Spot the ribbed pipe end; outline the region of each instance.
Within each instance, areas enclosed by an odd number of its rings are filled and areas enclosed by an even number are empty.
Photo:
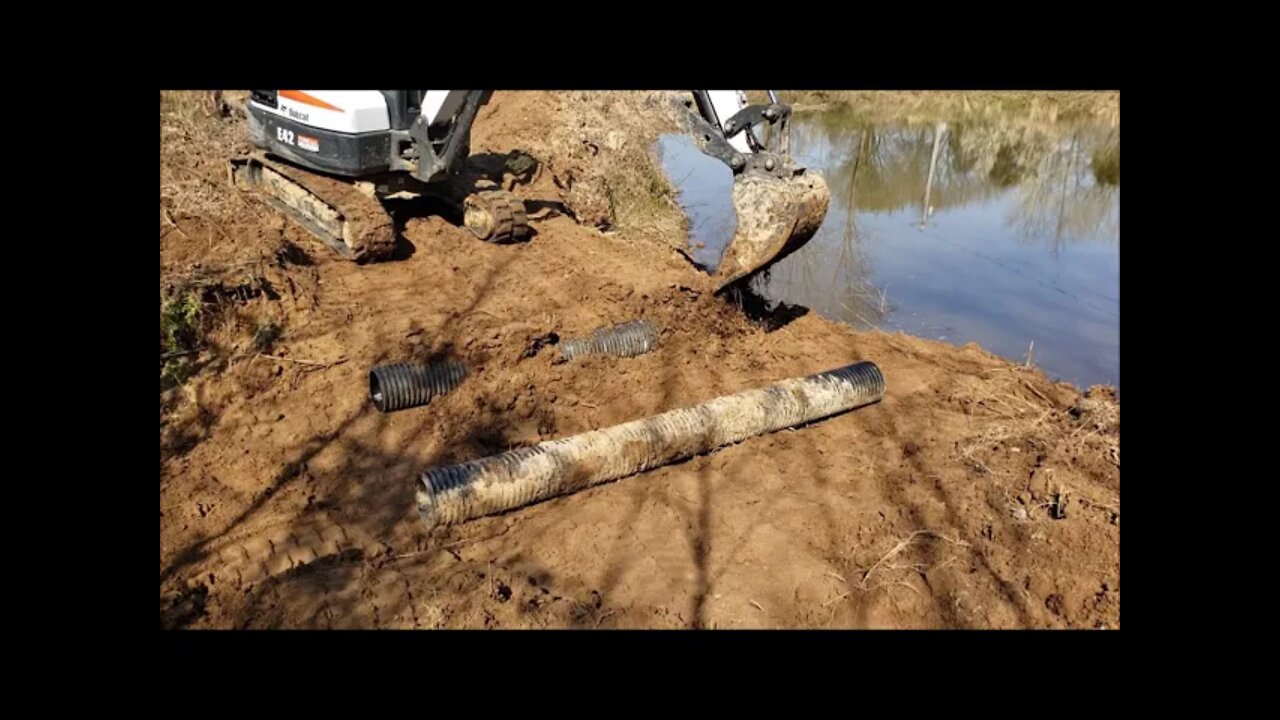
[[[425,363],[405,363],[382,366],[372,369],[369,374],[370,399],[380,412],[390,412],[427,404],[435,397],[442,395],[456,388],[468,374],[464,364],[451,361]]]
[[[879,367],[871,362],[866,361],[809,376],[808,381],[839,383],[855,393],[859,406],[881,401],[885,393],[886,385],[884,377]]]

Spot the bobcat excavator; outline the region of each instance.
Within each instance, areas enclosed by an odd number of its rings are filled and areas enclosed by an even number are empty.
[[[435,197],[461,211],[464,225],[480,239],[496,243],[518,242],[528,237],[528,217],[523,202],[507,191],[480,187],[460,173],[469,153],[470,130],[479,110],[493,91],[420,90],[253,90],[245,104],[254,154],[230,160],[230,180],[240,190],[256,192],[342,256],[359,263],[387,258],[395,246],[395,226],[381,199],[402,193]],[[736,232],[715,272],[717,292],[754,276],[807,242],[820,226],[828,208],[829,192],[821,177],[795,165],[789,153],[790,106],[779,103],[771,90],[768,104],[749,105],[742,91],[693,91],[684,105],[687,127],[700,150],[728,165],[734,176],[732,199],[738,222]]]

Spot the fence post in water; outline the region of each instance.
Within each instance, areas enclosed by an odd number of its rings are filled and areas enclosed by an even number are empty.
[[[921,226],[924,227],[927,223],[928,218],[930,214],[931,190],[933,180],[940,146],[940,140],[947,127],[946,123],[938,123],[934,128],[933,146],[924,199],[922,209],[922,213]]]
[[[877,365],[866,361],[853,365],[711,400],[699,405],[455,465],[431,469],[422,474],[416,496],[419,513],[428,526],[456,523],[500,512],[641,472],[770,432],[813,421],[882,400],[886,383]]]

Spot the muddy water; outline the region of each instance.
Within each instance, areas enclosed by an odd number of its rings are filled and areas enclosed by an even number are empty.
[[[830,212],[815,239],[754,284],[767,299],[803,305],[827,318],[961,344],[972,341],[1018,363],[1030,360],[1052,376],[1085,387],[1098,382],[1119,386],[1119,129],[1092,127],[1008,128],[959,124],[870,126],[845,113],[800,114],[793,121],[792,149],[800,165],[822,171],[832,191]],[[691,222],[691,253],[700,264],[715,268],[736,224],[730,199],[731,175],[725,166],[697,151],[684,137],[662,138],[657,149]]]

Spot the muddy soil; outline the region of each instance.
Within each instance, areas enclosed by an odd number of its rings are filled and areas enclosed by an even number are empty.
[[[342,260],[261,203],[225,189],[219,163],[236,146],[240,120],[234,110],[174,100],[162,120],[160,251],[162,297],[200,278],[204,338],[190,355],[186,382],[161,392],[160,583],[162,628],[1119,628],[1119,404],[1108,387],[1083,392],[980,350],[880,332],[857,332],[796,308],[746,309],[712,295],[710,280],[676,252],[670,224],[619,223],[609,168],[644,146],[638,139],[600,136],[589,121],[602,105],[567,103],[567,94],[497,93],[474,127],[472,167],[546,208],[529,242],[503,247],[479,242],[451,218],[427,215],[403,221],[403,244],[393,261],[360,267]],[[414,487],[421,470],[626,421],[865,359],[878,363],[888,382],[884,402],[805,427],[755,439],[695,459],[508,513],[427,534],[414,511]],[[448,356],[467,362],[473,373],[458,389],[422,408],[382,415],[369,403],[367,371],[376,364]],[[588,357],[561,364],[548,340],[642,317],[663,329],[657,351],[632,359]],[[655,103],[647,94],[610,93],[617,105]],[[521,165],[506,161],[526,154],[539,162],[533,174]]]

